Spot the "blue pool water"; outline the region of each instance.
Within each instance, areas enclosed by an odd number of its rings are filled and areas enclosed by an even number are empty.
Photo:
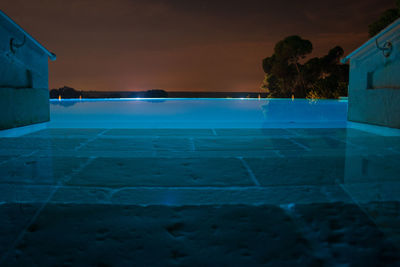
[[[51,118],[50,127],[55,128],[255,128],[294,127],[341,128],[346,127],[347,113],[347,101],[325,100],[314,101],[302,99],[297,100],[277,99],[174,99],[97,99],[95,100],[51,100]]]

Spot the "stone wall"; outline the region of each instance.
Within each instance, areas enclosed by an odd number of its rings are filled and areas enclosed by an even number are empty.
[[[396,128],[400,128],[400,19],[395,27],[387,33],[377,39],[379,46],[383,46],[387,41],[392,43],[392,51],[388,57],[384,56],[383,51],[379,50],[375,42],[371,42],[363,49],[352,57],[350,63],[349,103],[348,118],[351,121],[366,123]]]
[[[22,126],[49,121],[50,117],[49,106],[48,89],[18,88],[20,89],[10,88],[0,88],[0,130]]]
[[[5,129],[27,125],[35,123],[44,122],[49,120],[49,115],[48,72],[48,56],[22,33],[0,16],[0,113],[0,129]],[[13,41],[16,46],[11,46],[11,38]]]

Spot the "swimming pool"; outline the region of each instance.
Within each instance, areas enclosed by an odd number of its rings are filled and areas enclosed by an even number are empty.
[[[325,100],[314,101],[303,99],[294,100],[282,99],[201,99],[114,99],[50,100],[51,114],[50,128],[277,128],[284,127],[288,128],[297,127],[336,128],[346,127],[347,113],[347,101]]]

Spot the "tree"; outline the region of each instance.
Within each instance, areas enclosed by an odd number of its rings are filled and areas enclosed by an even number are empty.
[[[396,0],[396,8],[392,8],[387,10],[381,15],[379,19],[369,25],[369,33],[370,37],[373,37],[396,20],[396,19],[400,18],[400,0]]]
[[[277,76],[276,76],[272,74],[266,74],[264,77],[263,84],[262,82],[261,89],[263,90],[267,93],[268,97],[272,98],[281,97],[288,97],[288,95],[286,95],[282,92],[280,82]]]
[[[299,64],[300,59],[304,59],[307,55],[311,53],[313,49],[312,43],[308,40],[305,40],[295,34],[294,36],[290,36],[281,41],[277,43],[274,50],[276,58],[280,61],[284,62],[288,64],[288,66],[294,66],[298,74],[297,86],[301,85],[300,87],[303,95],[306,87],[302,73]]]
[[[73,88],[72,88],[65,86],[63,87],[58,89],[54,89],[50,90],[50,98],[58,98],[60,95],[61,97],[62,98],[78,98],[81,96],[81,92],[78,91]]]
[[[304,58],[312,52],[313,48],[312,44],[309,40],[305,40],[300,37],[295,35],[296,36],[290,36],[281,41],[277,43],[274,50],[276,58],[281,61],[287,62],[290,64],[298,64],[299,60]]]
[[[336,98],[347,95],[348,74],[349,72],[348,65],[344,65],[340,63],[340,59],[344,54],[344,50],[339,46],[332,48],[324,57],[314,57],[302,64],[307,55],[311,53],[312,49],[312,45],[310,41],[301,38],[297,36],[291,36],[277,43],[273,55],[264,59],[262,64],[265,75],[261,88],[267,92],[269,97],[291,97],[293,93],[297,97],[320,98]]]
[[[299,61],[311,53],[313,48],[311,41],[305,40],[298,36],[290,36],[276,44],[273,55],[264,59],[262,65],[265,73],[267,74],[264,80],[262,87],[264,89],[268,87],[269,94],[273,97],[289,97],[297,91],[298,91],[300,97],[304,95],[304,91],[306,86],[303,77]]]
[[[326,56],[319,58],[314,58],[305,63],[305,70],[308,88],[307,98],[336,98],[347,95],[347,88],[349,77],[349,69],[348,65],[341,64],[339,60],[344,56],[344,51],[339,45],[330,50]]]
[[[59,96],[59,90],[57,89],[51,89],[49,93],[49,97],[52,99],[58,98]]]

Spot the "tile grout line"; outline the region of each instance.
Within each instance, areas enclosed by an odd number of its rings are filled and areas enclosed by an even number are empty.
[[[62,187],[63,179],[65,181],[63,182],[70,180],[74,175],[75,174],[79,172],[93,161],[96,157],[90,157],[89,159],[70,175],[66,175],[62,180],[60,180],[50,193],[49,195],[39,208],[32,217],[31,219],[26,226],[20,233],[14,241],[11,246],[8,250],[0,259],[0,265],[2,265],[8,257],[11,252],[18,244],[23,238],[25,235],[30,226],[35,222],[40,214],[50,201],[51,200],[58,189]]]
[[[8,250],[0,259],[0,265],[2,265],[8,257],[11,252],[23,238],[25,235],[28,229],[36,220],[45,207],[54,195],[57,190],[58,190],[59,186],[58,184],[57,186],[55,186],[51,193],[49,195],[47,199],[43,202],[39,208],[32,217],[31,219],[26,226],[20,233],[14,241],[11,246]]]
[[[39,150],[35,150],[27,154],[23,155],[18,155],[20,156],[13,157],[10,159],[0,162],[0,166],[8,163],[12,161],[20,159],[24,157],[28,157],[32,156],[37,153],[39,152]]]
[[[309,152],[312,150],[308,147],[309,146],[304,145],[299,142],[296,141],[291,138],[288,138],[288,140],[289,140],[296,145],[297,145]]]
[[[237,159],[239,159],[247,171],[252,181],[254,182],[255,186],[259,187],[261,186],[259,182],[253,172],[250,167],[247,163],[243,158],[244,157],[237,157]]]
[[[97,158],[96,156],[90,156],[86,162],[79,166],[80,167],[76,169],[71,172],[71,174],[67,175],[65,175],[61,181],[63,183],[70,181],[76,174],[80,172]],[[63,187],[65,186],[62,184],[58,184],[58,188]]]
[[[98,138],[105,134],[107,132],[111,130],[112,129],[105,129],[94,137],[90,139],[85,142],[80,144],[80,145],[73,150],[77,151],[81,150],[80,149],[84,147],[88,144],[94,141]]]

